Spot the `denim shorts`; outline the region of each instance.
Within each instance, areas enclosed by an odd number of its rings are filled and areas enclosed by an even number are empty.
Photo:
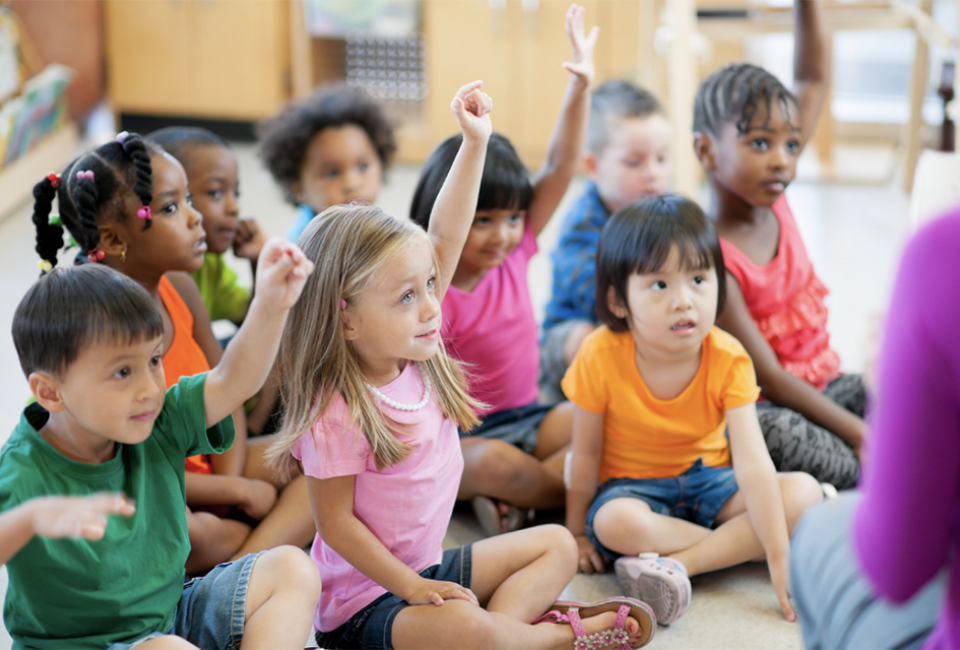
[[[382,595],[352,617],[344,624],[330,632],[316,631],[315,639],[319,647],[330,650],[351,649],[363,649],[392,650],[392,625],[399,612],[409,605],[401,598],[389,592]],[[472,545],[468,545],[444,551],[440,564],[431,566],[420,572],[420,576],[432,580],[454,582],[470,589],[471,583],[472,557]]]
[[[237,561],[224,563],[215,567],[203,577],[187,579],[176,613],[173,629],[165,633],[182,637],[199,648],[223,650],[232,650],[240,647],[244,629],[247,589],[254,565],[260,553],[247,555]],[[129,650],[150,639],[165,635],[161,632],[154,632],[128,644],[116,643],[107,650]]]
[[[539,427],[542,421],[546,416],[557,404],[546,405],[534,403],[529,405],[487,414],[478,427],[466,433],[460,432],[460,438],[473,437],[478,437],[501,440],[519,448],[528,454],[532,454],[537,445],[539,433]]]
[[[672,478],[642,479],[624,478],[610,479],[600,487],[587,515],[586,534],[593,545],[612,561],[622,555],[604,547],[597,538],[593,525],[594,518],[601,507],[612,500],[620,498],[635,498],[646,502],[654,513],[683,519],[704,527],[711,528],[720,509],[739,490],[732,467],[712,467],[703,465],[702,459],[698,459],[692,466],[679,476]]]

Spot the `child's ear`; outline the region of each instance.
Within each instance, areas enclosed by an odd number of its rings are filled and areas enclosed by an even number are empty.
[[[123,241],[124,237],[122,233],[118,232],[117,223],[111,223],[98,226],[98,230],[100,234],[100,242],[98,247],[104,251],[107,255],[120,256],[122,250],[126,250],[126,243]]]
[[[623,303],[619,300],[613,287],[608,287],[607,298],[607,306],[611,313],[618,318],[624,319],[628,317],[628,313]]]
[[[65,407],[62,397],[59,391],[59,382],[52,375],[39,371],[35,371],[29,375],[28,380],[30,388],[38,404],[51,413],[63,411]]]
[[[704,132],[694,132],[694,151],[705,171],[711,172],[716,170],[716,160],[714,143],[712,138]]]
[[[357,340],[359,337],[357,330],[352,327],[349,317],[344,309],[341,312],[341,319],[345,337],[347,341]]]
[[[582,163],[587,175],[591,180],[596,181],[597,179],[597,158],[596,154],[588,150],[585,150],[582,156]]]

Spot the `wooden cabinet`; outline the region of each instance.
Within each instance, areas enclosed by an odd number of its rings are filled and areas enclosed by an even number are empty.
[[[274,113],[289,97],[289,4],[286,0],[106,0],[108,91],[114,110],[118,113],[188,116],[242,121],[260,119]]]
[[[427,70],[430,86],[424,122],[419,131],[423,139],[436,143],[456,131],[456,124],[450,114],[449,102],[460,85],[474,79],[484,79],[485,89],[494,100],[493,122],[496,130],[508,136],[527,165],[535,169],[542,163],[569,75],[560,65],[571,58],[571,48],[564,29],[569,0],[422,0],[423,30],[427,44]],[[595,54],[597,82],[616,77],[638,80],[658,92],[663,80],[662,65],[653,60],[652,38],[662,0],[583,0],[578,3],[586,7],[586,29],[598,24],[601,31]]]

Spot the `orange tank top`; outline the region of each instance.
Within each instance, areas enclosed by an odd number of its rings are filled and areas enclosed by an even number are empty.
[[[180,378],[209,371],[210,367],[204,353],[192,335],[194,320],[188,307],[167,277],[163,276],[160,281],[158,291],[173,324],[174,337],[170,347],[165,353],[162,361],[167,385],[167,389],[177,384]],[[208,455],[197,455],[186,459],[186,470],[191,472],[211,474],[212,468]]]

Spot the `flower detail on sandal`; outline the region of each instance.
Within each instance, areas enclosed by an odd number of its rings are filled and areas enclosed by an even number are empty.
[[[652,610],[643,602],[630,598],[612,598],[588,604],[571,601],[557,601],[547,613],[535,620],[533,624],[545,622],[569,624],[575,633],[574,650],[599,650],[603,648],[615,648],[619,650],[636,650],[646,645],[652,638],[656,630],[656,621]],[[614,609],[617,611],[614,627],[601,632],[587,635],[581,617],[581,612],[589,618]],[[627,618],[632,616],[640,626],[638,645],[630,646],[630,636],[626,629]]]

